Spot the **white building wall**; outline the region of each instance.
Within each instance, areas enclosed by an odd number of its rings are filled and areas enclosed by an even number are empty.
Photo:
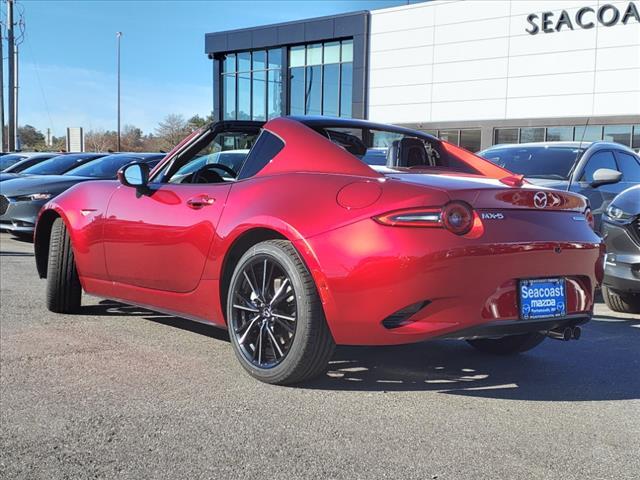
[[[531,35],[525,31],[529,14],[553,11],[557,19],[562,10],[568,10],[573,21],[575,12],[582,7],[590,6],[596,10],[600,5],[613,4],[623,13],[630,1],[604,0],[527,0],[491,1],[441,0],[372,11],[370,33],[369,118],[375,121],[402,123],[426,123],[460,121],[627,115],[640,115],[640,24],[634,19],[609,27],[601,26],[591,13],[584,18],[596,21],[596,28],[585,30],[574,25],[574,31],[564,28],[559,32]]]

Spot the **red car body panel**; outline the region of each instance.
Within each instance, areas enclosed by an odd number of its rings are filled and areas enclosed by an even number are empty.
[[[264,128],[281,138],[286,145],[256,176],[225,184],[158,184],[151,195],[141,195],[134,189],[113,181],[88,182],[75,186],[47,204],[42,212],[54,211],[63,218],[69,230],[81,283],[86,292],[166,311],[225,327],[221,279],[228,253],[241,236],[256,229],[268,229],[292,242],[314,278],[335,343],[371,345],[409,343],[450,334],[489,322],[518,320],[517,281],[523,278],[566,277],[568,313],[589,315],[593,307],[593,291],[602,278],[602,243],[583,218],[587,204],[583,197],[570,193],[546,190],[520,182],[513,174],[444,141],[441,145],[477,171],[477,175],[454,173],[390,173],[384,176],[297,120],[281,118],[269,121]],[[395,210],[418,207],[440,207],[453,200],[465,201],[475,208],[475,227],[463,237],[442,228],[395,227],[380,224],[372,218]],[[395,312],[420,301],[426,304],[407,325],[388,330],[381,322]],[[534,208],[535,192],[546,191],[549,205],[543,210]],[[187,201],[203,197],[213,199],[210,206],[198,209],[189,208]],[[482,213],[502,213],[503,220],[482,219]],[[172,161],[180,146],[155,168],[159,170]]]

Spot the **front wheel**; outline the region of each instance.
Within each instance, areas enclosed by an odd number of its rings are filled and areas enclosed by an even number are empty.
[[[76,268],[69,233],[62,219],[58,217],[53,223],[50,236],[47,276],[47,307],[50,311],[58,313],[75,313],[80,309],[82,289]]]
[[[520,353],[530,350],[538,345],[545,339],[544,335],[538,332],[507,336],[497,339],[471,339],[466,341],[475,348],[483,352],[500,355],[508,355]]]
[[[266,383],[285,385],[302,382],[318,375],[324,371],[332,355],[335,345],[327,325],[313,278],[290,242],[282,240],[269,240],[251,247],[238,262],[231,280],[227,300],[227,322],[232,345],[241,365],[254,377]]]

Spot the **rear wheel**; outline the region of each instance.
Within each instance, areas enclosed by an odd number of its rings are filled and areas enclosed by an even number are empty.
[[[502,355],[507,355],[521,353],[529,350],[537,346],[545,339],[544,335],[538,332],[507,336],[496,339],[473,339],[466,341],[475,348],[483,352],[488,353]]]
[[[250,374],[263,382],[275,384],[290,384],[305,381],[325,371],[335,346],[326,322],[317,291],[311,275],[290,242],[281,240],[269,240],[256,245],[244,254],[237,265],[231,280],[227,301],[227,322],[232,345],[239,361]]]
[[[50,311],[58,313],[76,313],[80,307],[82,290],[75,264],[73,251],[71,247],[71,240],[66,226],[61,218],[57,218],[53,223],[50,238],[47,277],[47,307]]]
[[[607,287],[602,287],[603,297],[607,306],[613,311],[625,313],[640,313],[640,295],[636,294],[625,294],[612,290]]]

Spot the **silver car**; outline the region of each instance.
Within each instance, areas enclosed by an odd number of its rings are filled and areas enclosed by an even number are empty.
[[[575,192],[586,196],[589,200],[595,220],[596,231],[600,231],[601,219],[608,206],[615,196],[633,185],[640,184],[640,156],[628,147],[617,143],[600,141],[596,142],[579,142],[548,142],[496,145],[479,153],[479,155],[515,173],[524,175],[527,181],[537,185]]]
[[[603,217],[602,230],[607,250],[605,265],[605,274],[603,284],[603,296],[606,303],[612,310],[629,313],[640,313],[640,185],[626,190],[614,198]]]

